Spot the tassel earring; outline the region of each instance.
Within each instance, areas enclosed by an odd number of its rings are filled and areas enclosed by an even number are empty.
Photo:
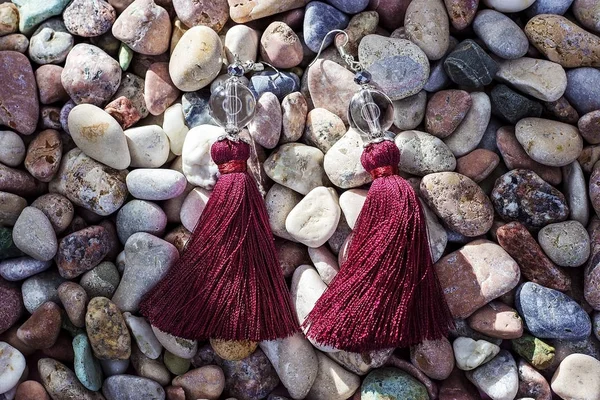
[[[216,122],[224,128],[225,134],[211,146],[211,156],[221,174],[181,257],[165,276],[144,298],[140,310],[156,328],[176,336],[196,340],[216,339],[237,341],[248,340],[256,342],[287,337],[300,330],[278,259],[265,205],[254,180],[246,170],[251,147],[239,137],[239,132],[252,120],[257,102],[249,89],[239,78],[249,71],[262,69],[262,65],[249,62],[243,64],[236,60],[228,69],[229,78],[212,94],[209,103],[212,115]]]
[[[306,335],[317,343],[339,349],[358,353],[388,348],[412,346],[426,340],[434,340],[446,336],[454,324],[432,264],[425,219],[418,197],[409,183],[397,174],[401,154],[387,131],[392,126],[394,110],[391,100],[382,92],[369,85],[372,76],[340,46],[339,50],[343,59],[356,74],[355,81],[362,88],[352,97],[348,111],[348,120],[352,128],[360,132],[365,142],[361,164],[374,178],[355,226],[346,261],[341,265],[340,270],[303,323]]]

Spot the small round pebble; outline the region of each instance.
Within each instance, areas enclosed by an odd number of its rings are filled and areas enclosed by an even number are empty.
[[[103,0],[75,0],[69,4],[63,13],[63,17],[66,28],[71,33],[78,36],[87,37],[96,37],[108,32],[115,21],[116,17],[115,9],[107,2]]]
[[[529,47],[529,41],[519,26],[508,17],[500,12],[493,10],[482,10],[477,15],[473,23],[473,28],[475,32],[483,41],[489,50],[498,56],[505,59],[517,59],[527,54]]]
[[[558,265],[566,267],[576,267],[580,266],[586,262],[590,254],[590,239],[585,227],[576,221],[567,221],[548,225],[541,229],[538,235],[538,240],[540,245],[549,258]]]
[[[36,208],[31,206],[23,209],[13,228],[13,240],[16,246],[25,253],[38,260],[43,261],[47,261],[53,258],[58,248],[58,244],[54,230],[51,223],[43,212]]]

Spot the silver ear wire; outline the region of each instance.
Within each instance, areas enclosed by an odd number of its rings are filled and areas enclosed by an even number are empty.
[[[328,32],[324,37],[321,43],[321,45],[314,60],[309,64],[309,68],[317,61],[323,50],[325,46],[325,43],[329,35],[333,33],[336,33],[344,35],[345,39],[344,43],[340,46],[338,48],[340,55],[346,63],[351,70],[355,72],[363,70],[362,66],[359,62],[355,61],[354,57],[345,51],[345,47],[349,40],[349,34],[343,30],[336,29]]]

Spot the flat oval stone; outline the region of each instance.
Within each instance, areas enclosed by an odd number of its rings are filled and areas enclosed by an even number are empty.
[[[548,225],[541,229],[538,235],[538,242],[548,257],[558,265],[566,267],[577,267],[582,265],[587,261],[590,254],[590,238],[586,230],[581,223],[574,221],[567,221]]]
[[[85,316],[88,300],[88,296],[84,288],[76,283],[67,281],[62,284],[58,287],[58,294],[61,302],[66,311],[70,321],[76,326],[82,328],[85,326]]]
[[[399,169],[410,174],[421,176],[438,172],[453,171],[456,166],[456,160],[452,152],[443,141],[436,137],[420,131],[411,130],[400,133],[394,140],[400,151],[400,158]]]
[[[98,360],[93,357],[91,344],[85,334],[79,334],[73,339],[74,363],[74,367],[75,373],[80,382],[88,389],[94,391],[98,391],[102,386],[102,373],[100,363]]]
[[[57,289],[65,280],[55,270],[49,270],[33,276],[24,281],[21,288],[23,297],[23,303],[26,309],[29,313],[33,313],[39,306],[48,301],[59,303],[60,301]]]
[[[84,43],[80,43],[72,48],[67,57],[61,76],[62,83],[67,93],[76,104],[87,103],[98,106],[101,106],[109,101],[116,92],[121,82],[121,69],[118,62],[98,47]]]
[[[221,368],[215,365],[209,365],[200,368],[194,369],[180,376],[175,377],[172,382],[173,386],[179,386],[183,388],[187,397],[192,398],[218,399],[225,388],[225,377]]]
[[[330,148],[347,132],[344,122],[335,114],[323,108],[314,108],[307,114],[304,132],[302,136],[304,142],[320,149],[323,153],[327,153]]]
[[[197,187],[190,191],[185,198],[180,208],[179,218],[183,226],[188,230],[193,231],[210,197],[210,192],[204,189]]]
[[[15,244],[21,251],[34,258],[41,261],[47,261],[53,258],[56,253],[58,245],[55,232],[50,222],[43,212],[36,208],[30,206],[23,209],[16,222],[12,232],[13,240]]]
[[[61,310],[59,306],[54,303],[49,301],[38,307],[28,320],[21,325],[17,331],[17,337],[27,346],[33,349],[46,349],[51,347],[56,343],[61,327]]]
[[[562,398],[566,399],[575,398],[589,399],[600,396],[600,384],[597,383],[596,377],[600,370],[600,361],[593,357],[583,354],[571,354],[563,360],[552,378],[552,390]]]
[[[497,399],[512,399],[516,397],[519,386],[519,380],[516,362],[510,352],[506,350],[502,350],[495,358],[473,371],[467,371],[466,376],[475,386],[492,398]]]
[[[532,282],[526,282],[519,287],[516,293],[515,300],[516,307],[526,324],[528,330],[536,337],[550,339],[583,340],[591,334],[591,321],[588,315],[577,302],[561,292],[547,288]]]
[[[26,168],[33,177],[42,182],[49,182],[58,170],[62,156],[62,141],[59,132],[53,129],[46,129],[41,132],[30,142],[24,164]]]
[[[518,284],[520,276],[519,266],[509,254],[499,246],[486,240],[476,240],[456,251],[445,256],[435,264],[435,269],[449,307],[454,317],[463,319],[468,317],[484,305],[510,291]]]
[[[25,358],[21,352],[7,343],[3,342],[0,342],[0,392],[4,393],[7,392],[17,385],[22,375],[26,368]]]
[[[444,56],[449,46],[449,22],[445,7],[441,0],[413,0],[409,5],[406,11],[405,20],[405,31],[408,39],[420,47],[425,53],[430,60],[438,60]]]
[[[569,206],[570,212],[570,219],[578,221],[584,226],[588,224],[590,212],[588,191],[587,188],[587,182],[582,169],[578,162],[573,162],[573,163],[562,168],[564,183],[563,190]]]
[[[306,6],[303,27],[303,34],[306,45],[311,51],[317,53],[323,42],[325,48],[332,43],[334,39],[333,35],[326,36],[329,31],[336,29],[345,29],[349,22],[349,17],[345,14],[332,6],[322,2],[316,1],[310,3]]]
[[[304,130],[308,112],[308,105],[304,95],[300,92],[293,92],[285,97],[281,103],[282,115],[282,130],[279,143],[283,144],[297,141],[301,137]]]
[[[368,191],[361,189],[350,189],[343,192],[340,196],[340,207],[347,222],[350,228],[353,229],[364,204]]]
[[[2,147],[0,151],[0,162],[8,166],[13,167],[19,166],[24,159],[26,154],[26,148],[23,141],[19,135],[9,130],[0,130],[0,144]],[[12,3],[4,3],[8,5]]]
[[[361,400],[382,400],[386,399],[393,400],[409,399],[420,400],[425,400],[429,399],[426,387],[416,379],[407,373],[397,368],[386,367],[375,370],[368,374],[361,386],[360,396]]]
[[[167,135],[161,127],[157,125],[148,125],[127,129],[124,133],[126,137],[129,150],[131,157],[130,167],[149,168],[157,168],[161,166],[167,161],[169,153],[169,143]]]
[[[12,34],[0,37],[0,51],[15,51],[21,53],[27,52],[29,45],[29,40],[25,35],[21,34]]]
[[[151,0],[135,0],[120,14],[112,27],[112,32],[113,36],[126,44],[129,48],[137,53],[148,55],[158,55],[163,53],[168,50],[170,42],[171,30],[171,24],[168,12]]]
[[[514,125],[522,119],[529,117],[534,117],[538,118],[542,115],[543,108],[540,103],[518,93],[507,86],[502,84],[497,84],[492,90],[490,94],[492,110],[492,113]]]
[[[458,30],[462,30],[468,27],[472,22],[475,17],[479,4],[479,0],[444,0],[445,5],[451,22],[453,27]]]
[[[578,124],[578,128],[580,133],[587,143],[594,144],[600,144],[600,110],[596,110],[588,113],[584,115],[579,119]]]
[[[151,400],[165,400],[165,392],[160,384],[150,379],[131,375],[115,375],[106,379],[102,386],[102,393],[107,400],[118,400],[123,397],[130,398],[137,398]]]
[[[600,71],[595,68],[590,68],[586,67],[569,70],[567,74],[567,87],[565,92],[565,96],[570,103],[580,114],[585,114],[600,109],[600,101],[598,97],[600,94],[600,89],[596,86],[600,79]]]
[[[452,346],[446,337],[436,340],[426,340],[410,348],[410,356],[412,364],[418,368],[429,377],[433,379],[444,380],[450,375],[454,367],[454,355]]]
[[[525,57],[514,60],[507,60],[499,63],[499,70],[494,78],[507,83],[524,93],[543,101],[552,102],[556,101],[562,97],[567,87],[567,76],[563,67],[559,64],[549,61]]]
[[[600,11],[599,4],[593,0],[577,0],[573,5],[572,11],[576,18],[579,23],[584,27],[588,29],[596,32],[600,32]]]
[[[305,319],[312,310],[315,304],[327,288],[327,285],[323,282],[316,269],[309,265],[300,265],[293,273],[290,293],[292,297],[292,301],[300,324],[304,323]],[[319,347],[317,343],[309,339],[315,347]],[[327,352],[327,348],[322,350]]]
[[[163,235],[167,222],[167,218],[163,210],[156,204],[149,201],[139,200],[131,200],[122,207],[118,212],[116,222],[117,232],[121,243],[125,244],[130,236],[138,232],[145,232],[157,235]]]
[[[5,125],[24,135],[29,135],[34,132],[38,121],[39,113],[39,109],[37,91],[37,86],[31,65],[27,57],[22,54],[11,51],[0,51],[0,85],[4,88],[0,93],[0,102],[3,106],[0,112],[0,125]],[[16,78],[22,76],[21,80]]]
[[[113,302],[106,298],[100,297],[95,297],[89,302],[86,317],[86,328],[87,334],[95,355],[98,359],[105,360],[126,359],[130,357],[131,351],[131,339],[124,320],[119,309]]]
[[[359,58],[364,68],[370,72],[374,83],[393,100],[399,100],[414,95],[422,90],[429,77],[429,62],[425,53],[415,44],[408,40],[403,39],[387,38],[383,36],[373,34],[366,36],[361,40],[358,51]],[[391,71],[407,78],[399,80],[392,77]]]
[[[0,224],[4,226],[13,226],[17,220],[19,215],[26,206],[27,208],[27,201],[23,197],[10,193],[4,192],[0,192]]]
[[[475,150],[462,157],[458,158],[456,161],[456,172],[466,176],[474,181],[478,183],[482,181],[490,175],[496,168],[499,164],[500,160],[499,156],[493,151],[485,149],[475,149]]]
[[[330,238],[337,227],[341,213],[336,192],[331,188],[321,187],[312,190],[291,210],[286,219],[286,229],[291,236],[296,240],[310,247],[318,247],[324,244]]]
[[[465,176],[452,172],[442,172],[428,175],[421,180],[420,189],[425,200],[435,213],[453,230],[469,237],[474,237],[484,234],[491,228],[493,221],[493,208],[489,199],[477,184]]]
[[[295,191],[282,185],[275,183],[267,193],[265,199],[265,203],[271,229],[276,236],[289,240],[293,240],[293,238],[287,231],[285,227],[285,222],[287,217],[291,211],[300,201],[303,197],[302,195]]]
[[[74,216],[74,208],[72,203],[64,196],[57,193],[48,193],[37,198],[30,206],[37,208],[43,212],[49,220],[57,234],[59,234],[66,230],[72,221]]]
[[[510,13],[519,12],[524,10],[533,4],[536,0],[483,0],[488,7],[504,13]]]
[[[108,232],[102,227],[97,225],[85,228],[68,235],[61,239],[57,253],[56,260],[59,272],[65,279],[72,279],[90,270],[100,263],[110,250],[110,240]]]
[[[341,400],[350,398],[357,390],[360,386],[360,379],[358,375],[348,371],[323,353],[317,352],[317,356],[319,364],[318,367],[319,368],[317,376],[307,396],[309,398],[324,398],[334,400]]]
[[[260,43],[260,53],[262,58],[276,68],[291,68],[301,64],[303,57],[303,52],[302,43],[294,31],[288,25],[283,22],[275,21],[268,26],[263,33]]]
[[[184,175],[178,171],[163,169],[136,169],[127,175],[126,181],[129,192],[136,198],[146,200],[165,200],[177,197],[184,192],[187,182]]]
[[[210,345],[218,356],[229,361],[237,361],[242,360],[252,355],[256,350],[259,343],[246,340],[238,341],[210,339]]]
[[[282,123],[282,110],[278,98],[273,93],[267,92],[261,95],[258,99],[256,105],[255,115],[248,125],[248,130],[253,139],[262,146],[268,149],[273,149],[279,141],[281,133]]]
[[[169,72],[172,80],[176,87],[181,90],[186,92],[198,90],[210,84],[212,80],[218,76],[221,67],[222,45],[220,38],[215,31],[205,26],[195,26],[184,33],[172,52],[169,67]],[[203,46],[197,46],[200,42],[206,44]]]
[[[455,49],[444,59],[444,69],[452,81],[457,84],[473,88],[478,88],[490,84],[498,70],[498,64],[473,40],[467,39],[457,45]]]
[[[516,126],[516,138],[531,158],[541,164],[558,167],[570,164],[578,158],[583,148],[583,141],[576,128],[570,125],[555,121],[538,118],[526,118],[519,121]]]
[[[497,241],[519,264],[523,276],[528,280],[550,288],[562,291],[568,290],[571,285],[571,280],[569,276],[565,271],[554,264],[546,255],[542,249],[524,225],[519,222],[513,222],[500,226],[496,232]]]
[[[111,262],[106,261],[101,263],[91,270],[82,275],[79,283],[85,290],[89,298],[98,297],[104,297],[111,298],[119,283],[120,277],[116,266]]]
[[[570,7],[574,0],[538,0],[527,9],[527,15],[531,17],[536,15],[543,14],[551,14],[564,15]]]
[[[363,149],[363,139],[357,130],[350,128],[341,139],[336,142],[326,154],[324,160],[324,168],[328,177],[335,186],[346,189],[360,186],[372,181],[372,177],[362,166],[360,159]]]
[[[529,42],[526,36],[518,25],[505,15],[495,10],[482,10],[476,16],[473,24],[473,28],[478,37],[481,38],[489,50],[498,56],[507,59],[516,59],[524,56],[527,52],[529,48]]]
[[[483,92],[471,92],[472,105],[463,120],[450,136],[444,139],[444,142],[457,157],[465,155],[475,149],[481,141],[484,135],[490,120],[491,114],[491,105],[490,98]]]
[[[21,196],[27,197],[39,194],[41,191],[45,190],[45,186],[40,184],[37,180],[34,179],[32,175],[25,171],[18,169],[7,167],[0,163],[0,190],[6,192]]]
[[[564,195],[559,191],[541,179],[538,175],[531,171],[522,169],[515,169],[503,175],[497,180],[491,196],[494,207],[501,218],[507,221],[518,221],[530,229],[538,229],[548,224],[565,220],[568,216],[569,210]],[[541,197],[545,201],[538,201]]]
[[[0,304],[2,307],[0,313],[0,333],[3,333],[13,326],[20,318],[24,311],[24,298],[18,285],[7,282],[3,279],[0,279]]]
[[[40,261],[30,257],[19,257],[17,258],[12,258],[0,262],[0,276],[9,281],[19,281],[30,277],[46,270],[52,265],[52,260],[44,261]]]
[[[600,38],[586,31],[563,16],[542,14],[536,16],[529,20],[525,28],[525,32],[532,44],[551,61],[558,63],[566,68],[573,68],[587,66],[592,66],[596,67],[600,66]]]
[[[469,317],[468,323],[471,328],[481,333],[495,338],[508,339],[520,338],[523,334],[523,321],[516,310],[499,301],[492,301],[478,310]]]
[[[131,331],[133,336],[140,351],[147,357],[151,359],[157,359],[160,357],[162,350],[162,346],[154,334],[150,324],[142,317],[133,316],[130,312],[124,312],[123,316],[127,325]]]
[[[289,143],[281,146],[274,151],[267,159],[264,163],[264,170],[271,179],[302,194],[306,194],[315,188],[328,183],[327,177],[323,168],[323,160],[324,156],[321,151],[313,147],[298,143]]]
[[[235,59],[236,54],[240,60],[245,60],[256,61],[258,51],[260,36],[260,32],[245,25],[234,25],[229,29],[225,35],[224,44],[227,61],[231,64]]]
[[[427,104],[425,119],[425,124],[427,132],[439,138],[444,138],[452,134],[465,118],[473,103],[470,93],[460,90],[444,90],[436,93],[430,98]]]
[[[75,0],[69,4],[63,13],[63,17],[65,25],[68,31],[75,35],[85,37],[96,37],[108,32],[115,21],[116,17],[115,9],[107,2],[102,0],[97,1]]]
[[[45,388],[52,398],[75,398],[83,400],[102,400],[102,396],[85,388],[80,382],[74,372],[63,364],[51,358],[43,358],[38,361],[37,365],[40,375],[41,381]]]
[[[427,94],[424,89],[418,93],[405,99],[393,101],[394,109],[394,126],[401,130],[409,130],[416,129],[421,123],[425,117],[427,100]]]

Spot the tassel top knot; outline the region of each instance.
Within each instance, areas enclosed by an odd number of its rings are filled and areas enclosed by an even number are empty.
[[[221,174],[224,174],[240,172],[245,172],[247,169],[246,163],[250,155],[250,148],[248,144],[242,141],[233,141],[228,139],[224,139],[214,143],[211,148],[211,156],[213,160],[217,165]]]
[[[369,144],[364,150],[361,157],[361,162],[364,168],[372,175],[373,179],[398,174],[398,166],[400,159],[400,151],[394,142],[386,140],[381,142]]]

